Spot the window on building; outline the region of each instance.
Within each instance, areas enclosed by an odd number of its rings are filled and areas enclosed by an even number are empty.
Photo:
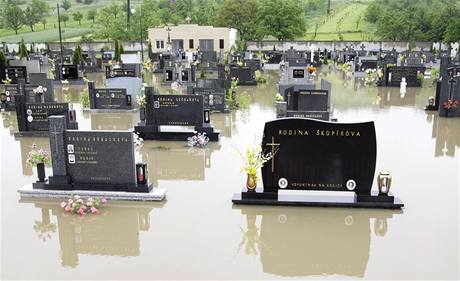
[[[224,49],[224,39],[220,39],[219,42],[219,47],[220,49]]]
[[[162,40],[156,40],[156,48],[159,49],[163,49],[164,47],[164,41]]]
[[[189,39],[189,49],[193,49],[194,47],[194,40],[193,39]]]

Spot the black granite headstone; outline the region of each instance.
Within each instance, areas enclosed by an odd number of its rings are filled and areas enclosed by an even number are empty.
[[[280,189],[305,190],[352,191],[359,195],[370,195],[375,168],[376,158],[376,136],[373,122],[350,124],[327,123],[308,119],[293,119],[280,119],[266,123],[262,145],[264,151],[276,151],[275,156],[262,169],[264,192],[276,192]]]

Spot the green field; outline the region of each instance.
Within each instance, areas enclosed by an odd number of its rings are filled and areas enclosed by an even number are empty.
[[[338,40],[371,40],[376,39],[373,34],[375,29],[374,27],[365,21],[364,16],[366,10],[371,1],[355,1],[339,0],[332,2],[330,15],[328,15],[323,10],[321,13],[313,14],[311,18],[306,20],[308,23],[306,35],[298,39],[305,40]]]
[[[86,15],[89,10],[98,10],[111,4],[118,4],[127,1],[115,0],[95,0],[92,4],[88,5],[77,3],[72,0],[72,7],[67,11],[60,9],[61,14],[65,13],[69,14],[69,18],[64,27],[64,23],[60,23],[63,31],[63,40],[68,41],[77,40],[83,35],[90,35],[97,26],[91,21],[86,19]],[[0,42],[13,43],[18,43],[23,37],[26,42],[34,42],[38,43],[42,42],[59,41],[59,35],[57,29],[58,23],[57,23],[56,0],[47,0],[50,7],[52,9],[51,14],[47,19],[47,22],[45,30],[42,24],[38,24],[34,26],[34,32],[32,32],[29,26],[23,26],[18,32],[17,36],[14,31],[9,29],[0,29]],[[72,19],[72,14],[77,11],[81,12],[85,18],[81,21],[81,25]],[[140,0],[131,0],[132,6],[135,7],[142,1]],[[21,8],[25,8],[24,4]]]
[[[376,28],[364,20],[364,14],[367,7],[373,0],[331,0],[331,14],[327,16],[326,9],[327,0],[323,2],[323,6],[319,9],[315,11],[310,11],[306,7],[307,21],[307,30],[305,35],[296,39],[303,40],[338,40],[373,40],[377,39],[373,34]],[[66,12],[61,9],[61,13],[65,13],[69,14],[70,18],[65,25],[61,24],[64,31],[63,36],[63,40],[68,41],[77,41],[84,35],[88,35],[98,28],[97,24],[93,24],[93,22],[86,19],[86,13],[90,10],[98,10],[108,5],[116,3],[121,3],[120,0],[96,0],[90,6],[72,1],[72,7]],[[46,29],[40,24],[35,25],[33,33],[28,26],[23,26],[19,31],[17,36],[13,30],[0,29],[0,42],[14,43],[19,42],[23,37],[26,42],[43,42],[58,41],[57,22],[57,14],[55,10],[56,0],[47,0],[49,4],[53,9],[52,13],[47,19]],[[80,24],[72,19],[71,14],[77,11],[83,13],[84,18]],[[138,6],[141,0],[130,0],[133,7]]]

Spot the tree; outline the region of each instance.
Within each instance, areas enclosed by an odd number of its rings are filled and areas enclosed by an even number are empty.
[[[21,38],[21,41],[19,45],[19,51],[18,56],[19,54],[20,59],[27,58],[28,58],[28,54],[26,46],[23,38]]]
[[[64,22],[64,26],[66,27],[66,23],[69,19],[69,18],[68,14],[64,14],[60,15],[61,22]]]
[[[88,20],[92,20],[93,23],[95,23],[96,16],[97,14],[96,10],[89,10],[87,13],[87,18]]]
[[[246,41],[255,39],[262,29],[259,15],[260,7],[259,1],[255,0],[225,0],[218,10],[216,17],[216,25],[238,29],[240,40]]]
[[[121,59],[120,48],[118,40],[115,40],[114,45],[115,50],[114,51],[114,61],[119,62]]]
[[[0,62],[2,62],[3,66],[6,66],[7,64],[7,59],[4,53],[5,52],[0,51]]]
[[[78,44],[73,54],[72,61],[73,64],[77,64],[78,65],[82,63],[83,61],[82,50],[79,44]]]
[[[37,17],[36,10],[32,7],[29,5],[24,11],[23,23],[28,26],[29,26],[32,32],[34,32],[33,26],[37,23],[39,22],[39,18]]]
[[[444,42],[447,43],[451,43],[460,42],[460,18],[458,17],[454,18],[456,19],[452,18],[450,21],[444,33]]]
[[[192,14],[192,22],[201,25],[213,25],[214,23],[214,19],[216,16],[218,9],[218,5],[216,1],[214,0],[197,0],[197,2],[195,6],[194,5],[194,10]]]
[[[153,53],[152,49],[152,45],[150,39],[148,42],[148,57],[151,58]]]
[[[82,13],[77,11],[78,12],[73,13],[73,19],[74,21],[78,21],[80,26],[81,24],[81,20],[83,19],[83,15]]]
[[[4,23],[6,28],[14,30],[16,35],[18,34],[18,30],[22,27],[24,15],[22,10],[21,9],[17,4],[8,4],[4,10]]]
[[[40,21],[43,26],[43,29],[46,29],[47,20],[44,16],[43,19],[42,17]]]
[[[63,0],[62,3],[61,7],[66,11],[67,11],[71,8],[71,4],[70,0]]]
[[[264,4],[262,11],[263,26],[266,28],[268,34],[273,36],[279,40],[292,40],[296,37],[304,34],[306,30],[306,24],[303,9],[296,0],[267,0]]]

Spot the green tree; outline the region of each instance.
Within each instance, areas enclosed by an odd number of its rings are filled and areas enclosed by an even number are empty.
[[[114,45],[115,50],[114,51],[114,61],[119,62],[121,59],[120,46],[118,40],[115,40]]]
[[[22,27],[24,15],[22,9],[16,4],[9,3],[4,10],[4,23],[6,28],[14,30],[16,35],[18,34],[18,30]]]
[[[216,25],[219,26],[234,28],[238,30],[240,40],[245,41],[252,40],[260,36],[258,36],[262,30],[260,16],[260,5],[258,0],[225,0],[224,1],[218,10],[216,17]]]
[[[97,11],[95,10],[90,10],[88,11],[86,16],[88,20],[92,20],[93,23],[95,23],[96,15],[97,15]]]
[[[61,22],[63,22],[65,27],[66,27],[66,23],[69,19],[69,15],[67,14],[64,14],[60,15]]]
[[[148,57],[151,58],[152,56],[153,51],[152,50],[152,45],[150,39],[148,42]]]
[[[196,4],[194,7],[192,15],[192,22],[201,25],[213,25],[218,9],[218,5],[216,1],[214,0],[197,0]]]
[[[19,45],[19,52],[18,54],[20,59],[27,58],[28,58],[28,54],[26,46],[23,38],[21,38],[21,41]]]
[[[74,51],[72,59],[72,63],[75,64],[80,65],[83,61],[82,50],[79,44],[78,44]]]
[[[444,41],[445,43],[449,43],[460,42],[460,19],[458,16],[450,21],[444,33]]]
[[[78,12],[73,13],[73,20],[78,22],[79,24],[80,25],[81,25],[81,21],[83,18],[83,14],[81,12],[77,11]]]
[[[306,24],[303,9],[296,0],[267,0],[264,4],[262,11],[263,25],[266,29],[268,34],[273,36],[279,40],[292,40],[296,37],[304,34],[306,30]]]
[[[3,51],[0,51],[0,60],[3,64],[5,67],[7,64],[7,59]]]
[[[34,32],[34,28],[33,30],[34,25],[38,23],[39,21],[39,17],[38,19],[37,13],[35,9],[29,5],[24,11],[24,15],[23,20],[24,25],[25,25],[29,26],[32,32]]]
[[[67,11],[71,8],[71,4],[70,0],[63,0],[62,3],[61,7],[66,11]]]

